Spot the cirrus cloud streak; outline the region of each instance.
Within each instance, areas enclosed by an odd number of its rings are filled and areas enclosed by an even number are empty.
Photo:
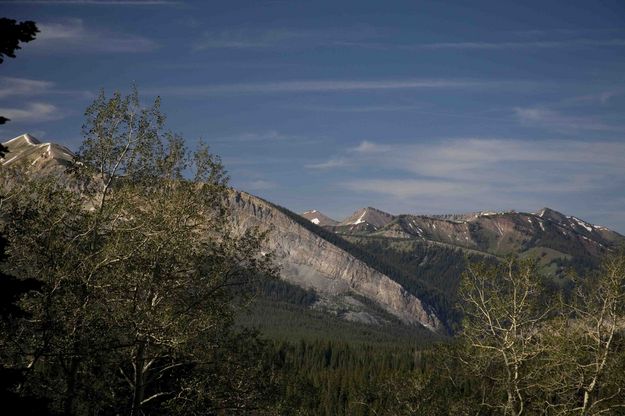
[[[341,186],[352,191],[377,193],[400,199],[408,199],[420,196],[436,196],[443,197],[469,195],[479,199],[481,195],[490,199],[497,195],[503,201],[513,195],[531,195],[578,194],[604,191],[625,181],[625,166],[625,143],[620,141],[587,142],[581,141],[548,140],[539,142],[526,140],[469,138],[465,139],[451,139],[419,144],[388,144],[365,141],[328,160],[308,165],[308,169],[318,171],[343,170],[343,176],[348,178],[339,182]]]
[[[152,94],[193,97],[201,97],[217,95],[249,94],[302,93],[391,90],[414,89],[481,89],[485,88],[502,89],[525,89],[533,87],[536,83],[517,81],[495,81],[475,79],[385,79],[381,80],[299,80],[251,83],[219,84],[176,86],[169,86],[158,88],[149,88],[145,92]]]
[[[131,53],[154,51],[158,47],[157,43],[148,38],[134,34],[117,32],[109,30],[99,29],[87,24],[81,19],[72,18],[54,22],[43,22],[38,24],[40,32],[37,37],[37,41],[28,46],[31,50],[43,53]]]

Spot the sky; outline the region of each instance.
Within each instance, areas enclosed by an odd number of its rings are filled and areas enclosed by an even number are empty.
[[[264,1],[116,0],[0,1],[0,16],[35,21],[41,30],[36,39],[0,65],[0,113],[13,120],[0,128],[2,142],[27,132],[45,142],[54,141],[75,150],[80,146],[84,110],[102,88],[108,96],[114,91],[129,92],[134,83],[146,104],[160,96],[168,128],[186,138],[191,149],[202,139],[222,158],[234,186],[300,213],[313,208],[339,220],[361,207],[372,206],[394,214],[432,214],[513,210],[533,213],[546,206],[625,233],[625,1],[372,1],[368,0]]]

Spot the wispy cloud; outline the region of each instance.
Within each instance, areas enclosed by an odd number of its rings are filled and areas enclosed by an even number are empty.
[[[328,170],[345,167],[351,163],[347,159],[340,157],[342,158],[332,158],[326,161],[316,163],[308,164],[305,167],[309,169],[320,170]]]
[[[367,42],[342,42],[341,46],[348,46],[375,49],[422,50],[504,50],[531,49],[581,48],[600,47],[625,47],[625,38],[612,38],[608,39],[577,39],[555,40],[511,41],[494,42],[492,41],[473,41],[418,43]]]
[[[567,28],[544,28],[540,29],[518,30],[509,32],[523,37],[542,37],[540,38],[559,36],[576,37],[593,35],[615,33],[623,33],[623,28],[616,27],[598,28],[588,28],[578,27],[573,29]]]
[[[411,198],[421,196],[449,195],[453,194],[457,195],[476,191],[466,187],[459,183],[455,183],[450,181],[434,180],[406,179],[359,179],[339,183],[342,187],[352,191],[363,192],[369,192],[388,195],[398,198]]]
[[[609,104],[614,98],[625,94],[625,88],[621,87],[615,87],[598,92],[564,99],[554,105],[556,107],[566,107],[583,105],[595,103],[603,105]]]
[[[358,105],[354,106],[318,105],[304,105],[295,107],[289,106],[288,108],[292,109],[295,108],[301,110],[312,111],[327,112],[350,113],[384,112],[398,112],[413,111],[423,109],[424,105],[401,105],[384,104],[380,105]]]
[[[241,49],[294,48],[298,49],[322,46],[337,46],[347,42],[355,42],[378,37],[377,31],[371,27],[361,26],[363,27],[311,29],[274,29],[266,30],[236,29],[216,31],[205,31],[193,45],[194,50],[198,51],[210,49]]]
[[[151,94],[185,96],[190,97],[199,97],[215,95],[244,94],[293,93],[318,92],[335,92],[381,90],[422,89],[454,89],[499,88],[503,89],[512,88],[529,88],[535,83],[514,81],[496,81],[469,79],[388,79],[383,80],[302,80],[239,84],[224,84],[181,86],[175,86],[146,89]]]
[[[248,31],[235,31],[230,30],[226,31],[204,32],[201,36],[199,40],[195,42],[193,46],[195,50],[218,49],[236,49],[263,48],[279,46],[283,46],[290,43],[299,38],[305,38],[310,35],[303,32],[299,32],[286,30],[274,30],[255,33],[253,34]]]
[[[549,41],[551,40],[513,42],[441,42],[424,44],[418,45],[418,47],[428,49],[510,49],[533,48],[568,48],[587,47],[610,46],[616,46],[620,47],[625,46],[625,39],[618,38],[612,39],[574,39]]]
[[[495,195],[502,199],[511,195],[566,194],[593,191],[614,185],[614,178],[625,178],[625,142],[601,142],[550,140],[535,142],[515,139],[464,139],[452,139],[420,144],[387,144],[365,141],[326,161],[307,166],[308,168],[332,170],[349,168],[350,172],[359,174],[357,179],[345,180],[340,184],[346,189],[387,195],[398,198],[410,198],[421,195],[436,195],[446,197],[467,193],[476,198],[491,198]]]
[[[15,96],[24,96],[40,94],[49,91],[54,85],[54,83],[48,81],[11,77],[0,77],[0,98],[5,98]]]
[[[25,4],[48,5],[89,5],[112,6],[151,6],[172,5],[181,4],[181,1],[165,0],[0,0],[0,4]]]
[[[482,110],[471,109],[471,111],[447,111],[444,109],[439,109],[431,104],[405,104],[353,105],[336,105],[332,103],[326,105],[318,104],[289,104],[279,104],[279,107],[288,110],[339,113],[376,113],[393,112],[395,113],[404,112],[416,115],[437,116],[435,117],[491,121],[500,123],[518,123],[518,118],[515,113],[511,114],[509,109],[500,109],[502,108]],[[519,88],[519,83],[510,84],[504,83],[500,83],[501,87],[498,87],[496,82],[490,85],[484,85],[485,88],[491,86],[495,88],[514,89],[515,85]],[[531,88],[537,85],[530,82],[519,82],[526,87]]]
[[[52,104],[35,102],[29,104],[23,108],[0,108],[0,114],[8,118],[13,122],[23,122],[34,123],[62,119],[65,115],[59,108]]]
[[[279,142],[284,142],[302,139],[300,137],[284,134],[276,130],[267,130],[269,131],[255,132],[248,132],[225,137],[219,137],[211,140],[212,142],[223,143],[235,143],[239,144],[244,143],[256,143]]]
[[[88,99],[92,99],[95,94],[89,90],[67,89],[62,89],[57,87],[55,83],[50,81],[13,77],[0,77],[0,99],[23,96],[37,96],[60,95],[64,95]]]
[[[493,50],[526,49],[580,48],[597,47],[625,47],[625,39],[613,33],[610,37],[596,38],[599,33],[609,36],[611,31],[584,30],[536,31],[523,32],[523,35],[534,37],[539,36],[544,39],[529,39],[502,41],[483,40],[477,41],[447,41],[424,43],[408,43],[388,37],[388,30],[365,26],[348,28],[252,30],[246,28],[204,32],[193,45],[194,50],[219,49],[267,49],[323,47],[355,47],[376,49],[433,50],[456,49]]]
[[[257,149],[251,151],[257,152],[259,148],[284,150],[296,146],[317,144],[326,139],[323,137],[312,137],[301,135],[285,133],[277,130],[265,130],[267,131],[249,132],[245,132],[231,135],[217,136],[209,140],[213,144],[219,144],[222,148],[229,147],[233,149]],[[260,161],[259,157],[255,157],[255,160]]]
[[[60,22],[43,22],[38,25],[41,32],[37,37],[37,42],[33,42],[29,47],[39,52],[70,53],[76,52],[85,53],[118,53],[147,52],[155,49],[159,46],[153,40],[137,35],[98,29],[86,24],[82,19],[68,19]]]
[[[616,125],[605,122],[595,117],[576,115],[567,115],[552,109],[540,107],[530,107],[526,108],[515,108],[514,112],[519,121],[527,125],[533,125],[550,128],[559,131],[602,131],[625,132],[625,125]],[[610,99],[607,95],[605,100]],[[599,100],[604,100],[600,96]]]
[[[594,164],[607,170],[611,168],[625,172],[625,152],[620,152],[621,149],[625,150],[625,142],[615,141],[557,140],[556,139],[539,141],[508,139],[462,138],[444,140],[423,144],[381,144],[369,141],[363,141],[356,147],[348,151],[353,157],[365,160],[369,158],[381,158],[390,167],[396,166],[403,169],[429,176],[440,176],[461,179],[471,170],[481,170],[489,164],[520,162],[529,162],[544,163],[548,166],[553,163],[573,163],[584,164],[587,168]]]

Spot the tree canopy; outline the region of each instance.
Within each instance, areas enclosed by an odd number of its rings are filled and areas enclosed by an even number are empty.
[[[237,372],[233,371],[234,362],[216,358],[240,342],[243,349],[256,347],[256,337],[239,335],[232,325],[240,295],[236,288],[260,277],[274,274],[271,256],[261,252],[264,235],[252,229],[239,234],[230,226],[226,204],[228,195],[227,176],[219,160],[202,143],[191,153],[180,136],[164,130],[165,117],[160,111],[158,98],[151,106],[142,107],[137,90],[126,96],[116,93],[108,99],[103,92],[86,111],[85,138],[70,172],[43,176],[4,169],[5,196],[2,206],[10,248],[10,271],[20,278],[32,277],[42,284],[42,288],[25,296],[20,305],[31,317],[19,320],[16,332],[9,334],[11,348],[5,351],[14,364],[31,369],[23,388],[33,394],[51,400],[53,410],[67,415],[118,412],[134,414],[157,414],[167,408],[188,408],[187,401],[201,402],[204,409],[245,409],[252,404],[258,408],[264,397],[244,392],[251,388],[254,392],[266,390],[265,381],[252,378],[249,373],[267,371],[244,361],[236,363]],[[227,395],[216,394],[206,368],[229,372],[238,380]]]
[[[20,42],[25,43],[34,40],[36,35],[39,31],[34,21],[24,21],[19,23],[15,20],[6,18],[0,18],[0,63],[4,62],[4,57],[16,58],[15,51],[21,49]]]

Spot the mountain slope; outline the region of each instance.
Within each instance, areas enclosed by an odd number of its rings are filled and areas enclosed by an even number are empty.
[[[248,194],[232,190],[229,200],[233,224],[239,231],[255,227],[270,231],[266,249],[273,252],[282,269],[281,275],[284,280],[305,289],[315,290],[315,301],[305,306],[321,312],[327,312],[349,321],[388,325],[393,319],[415,326],[421,325],[432,330],[451,329],[460,317],[454,308],[460,274],[468,261],[495,261],[499,257],[511,254],[538,259],[543,272],[556,276],[571,266],[579,270],[595,267],[603,254],[625,242],[625,237],[605,227],[593,225],[578,218],[545,208],[536,213],[502,212],[484,212],[456,215],[419,216],[415,215],[392,215],[370,207],[361,209],[339,223],[315,210],[298,215],[284,208]],[[64,171],[74,157],[68,149],[52,144],[41,144],[30,135],[22,135],[6,143],[10,149],[2,163],[9,166],[23,162],[33,170],[47,172]]]
[[[8,149],[8,151],[4,158],[0,160],[3,166],[11,166],[24,165],[28,166],[30,170],[41,172],[61,171],[71,164],[75,155],[68,149],[55,143],[42,143],[32,136],[28,134],[24,134],[3,143]]]
[[[442,320],[452,333],[462,317],[454,307],[457,300],[460,277],[468,262],[483,261],[492,262],[503,256],[515,255],[537,259],[541,273],[555,286],[566,286],[567,272],[572,268],[582,275],[598,266],[603,255],[625,243],[625,237],[605,227],[593,225],[574,217],[565,215],[549,209],[543,209],[537,213],[491,212],[458,215],[428,216],[400,215],[380,229],[356,230],[343,229],[338,231],[343,237],[375,257],[377,261],[392,265],[400,273],[386,272],[411,293],[416,294],[434,308]],[[338,227],[328,227],[330,231]]]
[[[442,329],[442,324],[430,307],[389,277],[373,268],[365,262],[332,242],[331,237],[325,235],[323,229],[286,210],[254,196],[233,190],[230,203],[234,223],[241,229],[256,227],[271,232],[268,245],[282,266],[281,275],[285,280],[306,288],[312,288],[326,298],[342,297],[345,301],[343,307],[353,302],[352,293],[369,299],[407,324],[420,324],[433,330]],[[297,221],[296,217],[307,222],[308,227]]]
[[[340,237],[328,232],[290,211],[248,194],[231,190],[229,204],[233,227],[241,231],[254,227],[270,232],[266,248],[272,251],[282,268],[281,274],[284,279],[306,289],[314,289],[318,294],[318,301],[312,306],[319,310],[333,313],[346,320],[380,324],[388,323],[391,318],[409,325],[422,326],[436,332],[443,328],[442,323],[430,306],[389,277],[368,264],[364,256],[358,258],[349,252],[350,245]],[[73,154],[65,148],[52,144],[42,144],[30,135],[22,135],[5,143],[9,149],[4,164],[26,163],[32,172],[64,172],[66,167],[73,163]]]
[[[301,216],[307,219],[313,223],[320,226],[333,226],[338,224],[338,221],[331,218],[316,210],[310,210],[301,214]]]
[[[349,234],[357,234],[375,232],[394,220],[394,216],[385,212],[372,207],[366,207],[358,210],[335,226],[333,229],[335,232]]]
[[[597,258],[616,245],[625,243],[625,237],[605,227],[593,225],[575,217],[565,215],[553,210],[546,208],[537,213],[527,213],[509,212],[495,213],[489,212],[450,217],[401,215],[381,228],[353,231],[345,228],[336,230],[345,235],[363,234],[380,237],[431,241],[483,252],[498,256],[513,254],[519,254],[542,247],[560,252],[564,256]]]

